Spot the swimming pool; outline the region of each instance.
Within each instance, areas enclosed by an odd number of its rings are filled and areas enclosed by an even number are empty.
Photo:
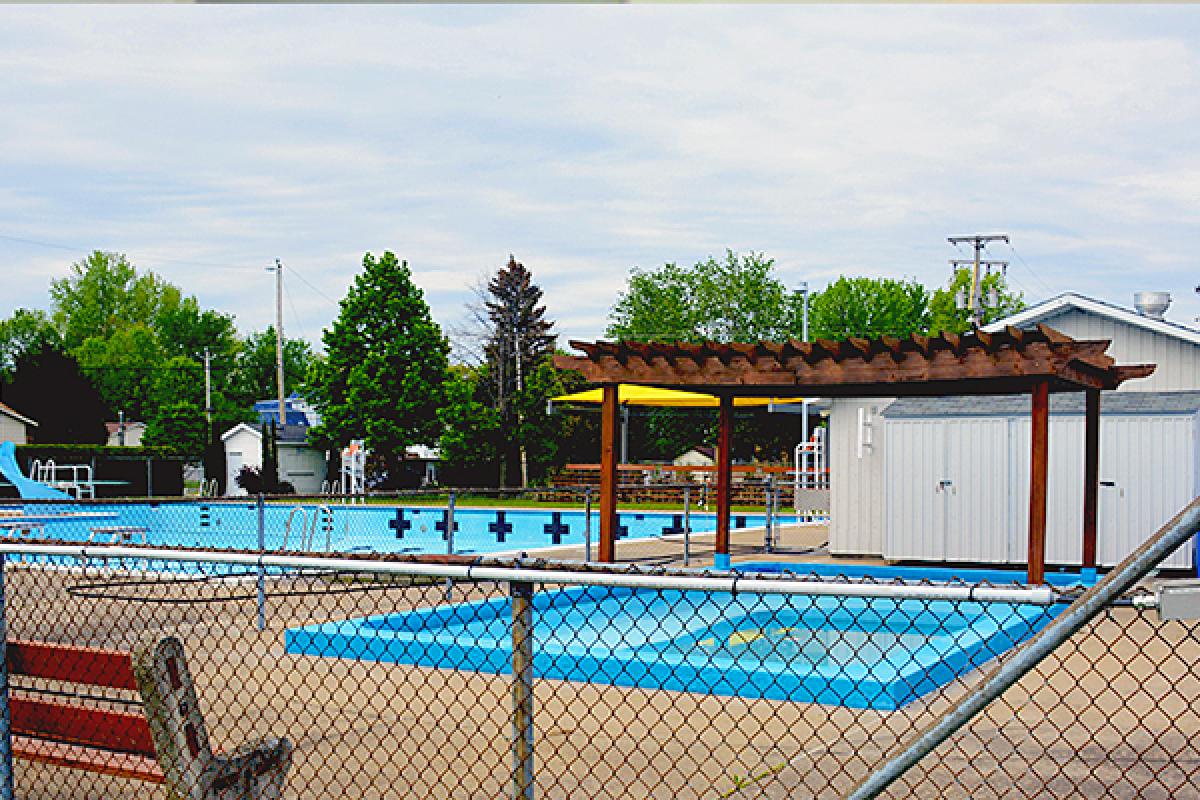
[[[447,538],[448,513],[446,507],[375,505],[345,506],[290,505],[270,503],[264,507],[264,541],[266,549],[428,554],[452,552],[463,554],[488,554],[530,552],[548,548],[584,545],[589,523],[583,510],[541,509],[456,508],[453,519],[453,543]],[[205,503],[63,504],[28,504],[24,518],[43,524],[43,536],[70,541],[108,543],[108,535],[96,529],[123,527],[145,529],[145,542],[152,545],[248,549],[258,549],[258,507],[253,501]],[[642,539],[682,534],[685,518],[678,512],[620,512],[617,539]],[[691,531],[702,533],[715,531],[715,513],[691,513]],[[731,523],[735,530],[765,526],[764,514],[734,514]],[[590,518],[591,540],[598,541],[599,515],[593,512]],[[780,515],[780,524],[795,523],[795,515]]]
[[[537,593],[534,598],[534,673],[541,678],[889,710],[903,706],[983,664],[1043,628],[1062,608],[969,602],[764,595],[578,587]],[[511,669],[511,601],[501,598],[295,628],[286,632],[286,649],[290,653],[458,669],[500,674]],[[958,571],[969,580],[971,570]]]

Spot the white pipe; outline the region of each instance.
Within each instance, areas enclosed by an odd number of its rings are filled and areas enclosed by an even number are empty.
[[[0,542],[0,554],[22,554],[104,559],[137,559],[365,573],[437,577],[470,580],[599,586],[642,589],[896,599],[909,600],[1023,604],[1046,606],[1056,603],[1056,593],[1050,587],[1012,588],[986,586],[870,583],[755,578],[663,575],[534,569],[412,562],[393,562],[340,558],[184,550],[120,546],[39,545]]]

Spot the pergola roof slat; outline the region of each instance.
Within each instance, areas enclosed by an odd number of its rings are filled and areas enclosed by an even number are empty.
[[[557,367],[580,371],[591,382],[703,387],[710,391],[743,394],[789,387],[798,393],[823,394],[827,396],[859,394],[889,395],[924,394],[950,387],[957,393],[1002,394],[1028,391],[1034,381],[1048,380],[1053,391],[1117,388],[1123,381],[1151,374],[1154,365],[1118,365],[1108,353],[1109,340],[1075,340],[1042,324],[1032,331],[1010,329],[990,334],[978,331],[962,335],[943,333],[937,336],[880,337],[833,340],[740,343],[570,342],[583,356],[556,356]]]

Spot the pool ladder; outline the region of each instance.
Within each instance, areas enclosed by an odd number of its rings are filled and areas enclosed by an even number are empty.
[[[332,548],[332,542],[333,522],[332,511],[326,504],[315,507],[310,521],[307,508],[300,506],[293,507],[289,513],[285,526],[285,531],[280,549],[287,552],[289,539],[297,515],[300,516],[298,549],[312,551],[319,531],[325,533],[325,545],[324,552],[330,552]]]

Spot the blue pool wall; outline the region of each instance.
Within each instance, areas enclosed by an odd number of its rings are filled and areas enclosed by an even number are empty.
[[[982,665],[1047,625],[1065,606],[1043,607],[993,604],[827,598],[788,599],[779,595],[739,595],[577,587],[534,594],[535,644],[534,671],[541,678],[766,699],[807,702],[882,710],[896,710]],[[505,674],[511,671],[511,601],[506,597],[387,615],[332,622],[287,630],[285,640],[288,653]],[[805,605],[829,625],[845,624],[845,619],[883,619],[900,631],[916,628],[920,619],[966,619],[949,643],[931,644],[881,658],[874,664],[851,664],[835,669],[797,669],[752,658],[723,658],[701,653],[689,655],[661,651],[663,644],[765,611],[790,614]],[[633,629],[632,638],[649,631],[648,641],[602,640],[615,634],[603,626],[615,614],[626,613],[634,600],[646,604],[647,629]]]

